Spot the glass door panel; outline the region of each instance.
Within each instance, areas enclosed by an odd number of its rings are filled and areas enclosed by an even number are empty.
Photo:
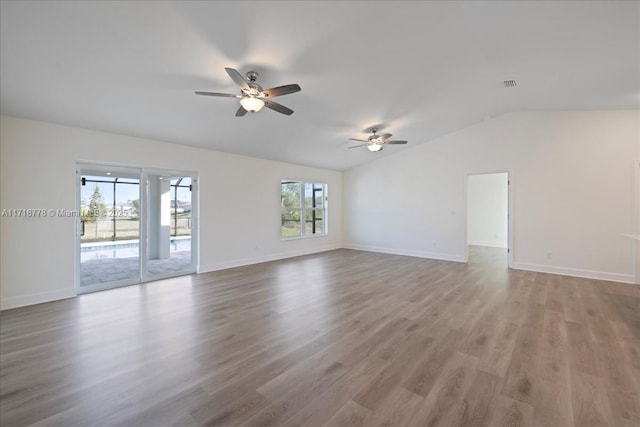
[[[190,176],[171,174],[146,173],[145,177],[147,185],[147,242],[145,266],[145,277],[149,279],[174,276],[180,274],[191,273],[195,271],[195,265],[192,254],[193,241],[192,236],[193,216],[194,212],[192,198],[194,179]]]
[[[79,236],[80,243],[79,288],[81,292],[140,282],[140,218],[140,189],[139,170],[126,171],[121,168],[104,169],[80,169],[80,212]]]

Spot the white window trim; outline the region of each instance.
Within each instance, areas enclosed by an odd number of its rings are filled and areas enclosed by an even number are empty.
[[[287,237],[282,237],[282,225],[280,231],[281,240],[284,241],[312,238],[323,237],[328,235],[328,221],[327,217],[328,207],[328,184],[321,182],[307,181],[303,181],[295,179],[281,179],[280,194],[282,199],[282,184],[284,181],[295,182],[301,184],[300,199],[300,226],[301,234],[297,236]],[[324,199],[322,208],[312,209],[314,208],[307,209],[305,201],[305,190],[306,184],[319,185],[323,185],[323,195]],[[306,214],[309,209],[311,211],[316,210],[322,212],[322,232],[313,234],[305,234],[306,226]],[[281,215],[284,210],[298,210],[296,209],[284,209],[281,205]]]

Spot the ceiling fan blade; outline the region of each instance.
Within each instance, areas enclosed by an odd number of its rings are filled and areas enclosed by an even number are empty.
[[[296,84],[291,84],[263,90],[262,94],[266,97],[273,97],[285,95],[301,91],[300,85]]]
[[[247,82],[240,73],[236,70],[232,68],[225,68],[226,71],[231,78],[244,90],[249,90],[250,88]]]
[[[245,115],[248,112],[241,106],[240,106],[235,115],[236,117],[240,117]]]
[[[367,145],[368,144],[361,144],[357,145],[348,147],[348,149],[363,147]]]
[[[409,141],[399,140],[394,140],[390,141],[385,141],[382,143],[387,144],[407,144],[408,142]]]
[[[392,136],[392,134],[388,133],[384,133],[386,134],[379,135],[381,136],[383,140],[386,140]]]
[[[269,100],[264,100],[265,106],[273,110],[286,115],[290,115],[294,113],[294,111],[282,105]]]
[[[360,139],[350,138],[349,139],[349,140],[363,142],[367,143],[370,141]]]
[[[212,96],[221,97],[228,97],[241,98],[241,96],[239,95],[230,94],[220,93],[208,92],[196,91],[195,94],[200,95]]]

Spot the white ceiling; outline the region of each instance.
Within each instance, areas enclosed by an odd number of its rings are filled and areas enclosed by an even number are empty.
[[[2,114],[148,138],[269,159],[341,170],[397,152],[508,111],[640,108],[640,3],[635,1],[445,2],[265,2],[27,2],[1,1],[0,74]],[[303,91],[275,99],[296,111],[289,117],[267,109],[236,119],[237,99],[195,96],[194,90],[237,93],[239,89],[226,74],[223,67],[258,71],[263,88],[298,82]],[[389,146],[379,153],[371,153],[363,148],[348,150],[349,137],[364,138],[363,129],[378,123],[395,138],[409,140],[409,146]],[[516,79],[518,87],[506,90],[503,80]]]

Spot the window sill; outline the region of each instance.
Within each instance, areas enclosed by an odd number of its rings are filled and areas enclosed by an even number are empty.
[[[301,240],[306,239],[310,239],[324,237],[328,236],[328,232],[323,234],[319,234],[302,236],[283,238],[279,239],[282,241]]]

